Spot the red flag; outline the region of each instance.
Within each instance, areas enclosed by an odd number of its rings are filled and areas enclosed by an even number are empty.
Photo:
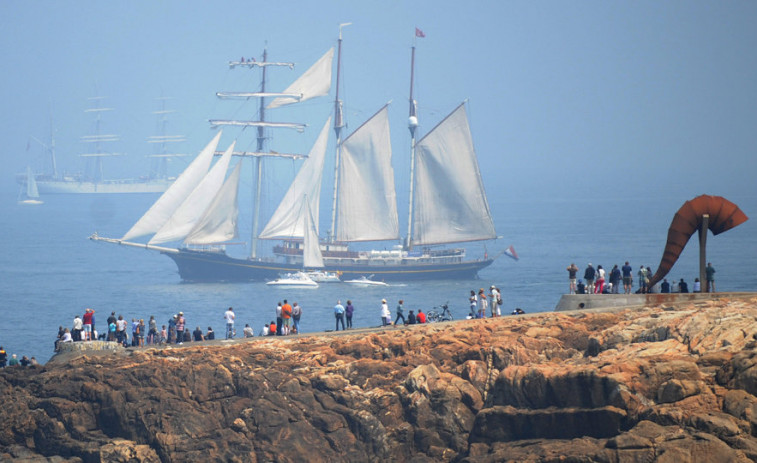
[[[504,254],[512,258],[517,261],[519,260],[519,257],[515,250],[513,246],[511,244],[504,252]]]
[[[415,36],[421,38],[425,38],[425,35],[423,31],[416,27],[415,30]]]

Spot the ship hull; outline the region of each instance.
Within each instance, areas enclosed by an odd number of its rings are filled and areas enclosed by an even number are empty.
[[[38,182],[37,185],[40,194],[106,194],[129,193],[162,193],[171,185],[172,181],[168,180],[153,180],[155,181],[137,182],[98,182],[56,181]]]
[[[241,281],[262,281],[276,279],[280,273],[301,271],[301,265],[280,263],[247,259],[232,258],[224,253],[181,250],[178,252],[164,253],[176,262],[181,280],[192,282]],[[377,262],[372,265],[356,265],[344,264],[332,265],[326,264],[325,271],[340,272],[342,280],[356,279],[362,276],[373,275],[372,279],[379,281],[412,281],[458,279],[475,279],[479,271],[492,263],[494,259],[486,259],[444,263],[398,263],[381,265]]]
[[[37,175],[36,182],[39,194],[108,194],[131,193],[163,193],[173,183],[174,179],[161,179],[141,180],[137,179],[121,180],[107,180],[98,182],[81,180],[73,178],[66,178],[60,179],[49,176]],[[16,182],[24,188],[26,184],[26,176],[17,175]]]

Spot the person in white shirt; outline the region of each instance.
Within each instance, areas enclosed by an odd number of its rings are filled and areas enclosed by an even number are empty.
[[[229,307],[227,311],[223,314],[226,321],[226,339],[234,338],[234,328],[235,314],[232,307]]]

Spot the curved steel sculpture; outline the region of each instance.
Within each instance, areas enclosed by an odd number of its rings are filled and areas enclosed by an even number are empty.
[[[735,204],[724,198],[719,196],[702,195],[685,202],[675,215],[669,228],[666,246],[659,266],[656,272],[649,282],[650,287],[657,283],[665,277],[678,259],[685,246],[693,234],[701,229],[704,215],[709,215],[708,228],[715,236],[745,222],[748,218]]]

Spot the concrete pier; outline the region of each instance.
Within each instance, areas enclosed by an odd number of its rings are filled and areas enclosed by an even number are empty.
[[[658,293],[648,294],[573,294],[562,295],[554,311],[565,311],[587,309],[610,308],[633,306],[644,306],[708,300],[718,300],[724,298],[755,296],[753,292],[724,292],[722,293],[670,293],[662,294]]]

